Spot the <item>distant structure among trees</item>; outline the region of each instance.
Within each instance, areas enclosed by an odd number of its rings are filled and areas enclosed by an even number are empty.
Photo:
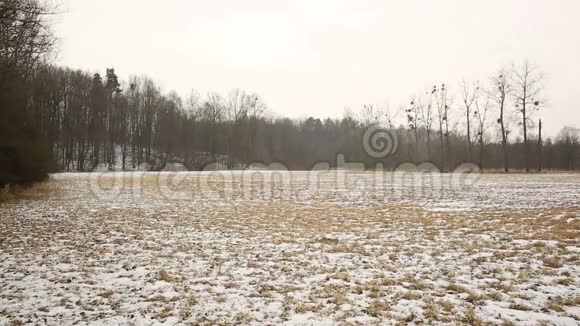
[[[541,139],[537,113],[544,105],[542,94],[543,76],[536,67],[527,62],[519,66],[501,68],[488,82],[466,81],[458,85],[458,96],[454,95],[452,85],[441,83],[412,97],[408,104],[393,112],[385,112],[372,105],[365,105],[359,113],[347,113],[340,119],[324,119],[310,118],[298,120],[271,117],[265,103],[259,95],[235,89],[225,96],[213,92],[203,98],[194,90],[184,99],[174,92],[165,93],[149,78],[135,76],[126,81],[120,81],[114,69],[106,69],[104,75],[58,67],[46,63],[44,57],[51,49],[54,39],[46,22],[51,13],[48,7],[35,0],[4,0],[0,5],[0,184],[24,183],[42,179],[51,171],[91,171],[97,168],[116,169],[161,169],[169,162],[181,162],[191,169],[199,169],[216,160],[231,168],[242,167],[254,162],[270,163],[281,162],[291,169],[308,169],[319,161],[335,162],[337,154],[343,154],[348,161],[364,162],[370,167],[379,162],[386,168],[393,168],[404,162],[433,162],[446,171],[465,161],[478,163],[485,169],[553,169],[575,170],[579,168],[579,130],[574,127],[564,127],[557,137]],[[364,152],[361,142],[365,129],[377,124],[393,131],[398,139],[398,152],[383,158],[372,158]]]

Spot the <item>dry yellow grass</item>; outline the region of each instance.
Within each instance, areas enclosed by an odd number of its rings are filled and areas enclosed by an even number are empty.
[[[0,188],[0,202],[5,202],[17,200],[39,200],[57,196],[61,193],[58,186],[55,186],[55,181],[45,181],[26,186],[17,186]]]
[[[175,282],[179,281],[179,277],[169,274],[168,272],[164,270],[160,270],[158,274],[158,278],[163,281],[168,282]]]
[[[367,309],[368,314],[374,317],[384,317],[388,315],[390,311],[390,307],[389,303],[383,300],[379,300],[377,299],[372,301],[369,305]]]
[[[312,313],[316,316],[329,316],[335,321],[348,324],[353,316],[371,316],[375,322],[482,324],[477,305],[511,302],[511,309],[545,310],[564,318],[567,307],[579,304],[579,297],[568,293],[578,279],[571,268],[579,262],[572,247],[579,245],[577,209],[569,207],[541,209],[478,211],[431,211],[411,205],[349,205],[331,193],[320,195],[325,200],[300,202],[285,199],[218,203],[210,200],[174,201],[161,198],[154,179],[148,176],[141,179],[145,199],[124,205],[123,199],[112,198],[112,204],[95,202],[79,196],[76,202],[68,202],[39,188],[24,196],[21,203],[28,208],[53,199],[66,213],[66,219],[48,218],[30,219],[23,223],[23,212],[13,200],[0,209],[0,250],[19,263],[15,271],[24,274],[26,265],[18,248],[28,248],[48,268],[65,263],[74,275],[74,285],[81,281],[97,290],[78,309],[100,311],[101,305],[120,308],[136,303],[127,300],[140,296],[140,302],[157,318],[179,317],[182,323],[202,318],[210,307],[230,308],[280,304],[280,312],[273,308],[272,317],[285,320],[295,313]],[[122,266],[123,278],[148,266],[142,284],[155,283],[178,295],[146,290],[154,287],[107,289],[100,284],[102,271],[110,270],[109,265]],[[540,302],[537,296],[523,294],[536,291],[536,283],[556,287],[566,294],[551,303]],[[224,323],[268,322],[259,314],[229,310]],[[416,300],[423,306],[423,314],[401,313],[396,303],[400,300]],[[170,187],[172,191],[183,191],[194,197],[200,186],[187,181]],[[218,179],[210,183],[216,191],[224,191]],[[49,186],[62,187],[62,182],[50,180]],[[53,244],[66,244],[60,253]],[[59,278],[54,284],[66,284],[66,279]],[[69,299],[64,306],[76,303]],[[105,187],[111,181],[104,178]]]

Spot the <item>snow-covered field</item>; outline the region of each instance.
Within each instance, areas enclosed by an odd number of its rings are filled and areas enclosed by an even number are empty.
[[[19,198],[0,202],[0,325],[41,324],[147,325],[152,324],[259,324],[324,325],[343,324],[512,324],[578,325],[580,321],[580,175],[483,175],[470,179],[461,176],[382,173],[305,172],[279,173],[268,172],[176,173],[57,174],[49,182],[23,192]]]

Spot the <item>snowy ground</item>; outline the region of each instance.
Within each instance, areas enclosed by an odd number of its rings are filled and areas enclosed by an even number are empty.
[[[21,198],[0,202],[0,325],[41,324],[119,324],[123,325],[176,324],[413,324],[429,323],[469,324],[535,324],[578,325],[580,321],[580,175],[483,175],[473,180],[461,179],[454,183],[451,176],[384,173],[321,174],[316,176],[294,171],[291,176],[268,172],[254,172],[251,180],[242,172],[229,173],[222,178],[215,173],[58,174],[45,184],[23,192]]]

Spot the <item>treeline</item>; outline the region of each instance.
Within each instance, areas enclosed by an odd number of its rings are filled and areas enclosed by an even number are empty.
[[[292,119],[272,117],[259,95],[235,89],[224,96],[212,92],[204,98],[194,91],[184,99],[174,92],[164,93],[150,78],[134,77],[122,83],[112,68],[103,75],[45,65],[36,71],[31,81],[30,108],[34,126],[52,146],[52,157],[61,171],[91,171],[98,167],[112,169],[162,169],[170,162],[181,162],[190,169],[202,169],[207,164],[217,161],[229,168],[243,168],[253,162],[282,163],[290,169],[308,169],[322,160],[336,165],[337,154],[343,154],[348,162],[365,162],[369,168],[380,162],[388,169],[404,162],[434,162],[446,171],[463,162],[473,162],[489,169],[504,169],[504,159],[510,168],[557,169],[574,169],[577,163],[578,129],[565,128],[556,139],[540,139],[539,130],[529,118],[525,137],[515,137],[523,122],[518,124],[522,110],[515,110],[515,89],[504,95],[499,91],[495,94],[477,83],[461,83],[463,90],[461,101],[454,101],[448,86],[441,85],[412,97],[408,105],[392,112],[385,112],[372,105],[364,106],[359,112],[346,112],[343,118],[321,120],[316,118]],[[395,153],[376,159],[367,154],[362,143],[365,129],[378,124],[393,132],[398,146]],[[538,99],[526,98],[528,115],[539,109]],[[516,88],[503,76],[496,78],[496,84],[505,82],[505,87]],[[500,115],[501,96],[505,96],[503,119]],[[502,140],[502,121],[506,137],[505,152]]]
[[[54,38],[50,32],[48,18],[53,13],[47,6],[36,1],[14,0],[2,0],[0,4],[0,185],[28,183],[44,179],[49,171],[54,170],[55,166],[50,158],[51,144],[43,138],[41,132],[34,127],[34,117],[29,115],[31,106],[29,90],[31,81],[34,77],[34,72],[50,51],[54,42]]]

